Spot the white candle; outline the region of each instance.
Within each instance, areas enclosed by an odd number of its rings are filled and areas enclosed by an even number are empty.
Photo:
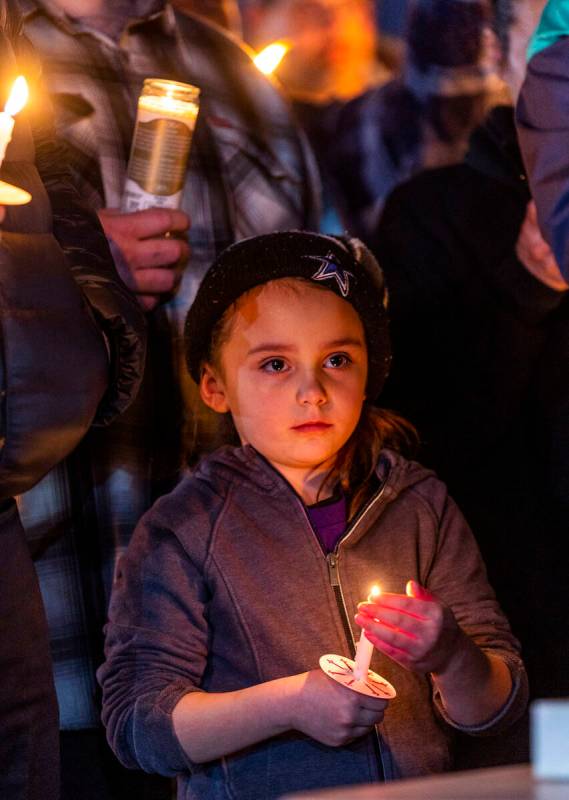
[[[28,98],[28,89],[26,81],[23,76],[19,76],[14,83],[4,111],[0,112],[0,167],[4,159],[6,149],[12,137],[15,121],[13,118],[24,106]]]
[[[0,166],[4,159],[7,146],[11,140],[14,127],[16,121],[9,114],[4,111],[0,112]]]
[[[356,650],[354,673],[354,677],[359,680],[363,680],[367,677],[374,648],[374,645],[366,638],[364,629],[362,628],[360,638]],[[373,602],[381,593],[380,586],[374,585],[368,597],[367,602]]]

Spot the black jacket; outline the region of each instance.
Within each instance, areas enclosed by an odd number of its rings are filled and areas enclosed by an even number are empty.
[[[0,172],[0,178],[29,190],[33,198],[29,205],[8,208],[0,231],[0,500],[27,490],[77,444],[94,419],[104,425],[127,406],[137,391],[143,369],[145,346],[144,319],[136,301],[117,276],[103,231],[94,213],[85,207],[67,175],[65,148],[55,139],[47,98],[41,88],[38,65],[26,39],[21,34],[18,13],[10,2],[2,4],[0,15],[0,85],[5,92],[16,75],[23,72],[32,88],[29,108],[18,115],[13,137]],[[6,98],[0,97],[2,108]]]
[[[510,428],[546,337],[548,316],[562,304],[563,295],[541,284],[524,268],[515,255],[515,245],[530,197],[516,141],[511,109],[501,107],[492,113],[486,125],[475,133],[464,164],[425,172],[397,188],[389,197],[376,235],[375,250],[389,285],[394,361],[391,378],[383,400],[403,410],[421,430],[430,458],[444,475],[449,458],[454,466],[462,451],[466,469],[474,457],[477,465],[486,460],[488,450]]]
[[[561,679],[569,690],[562,656],[548,669],[544,651],[552,653],[551,639],[561,640],[543,619],[542,609],[551,602],[551,613],[559,612],[551,570],[558,556],[561,513],[556,522],[551,518],[557,476],[552,475],[550,447],[555,426],[564,430],[564,442],[569,446],[569,413],[562,413],[569,404],[569,370],[563,362],[569,330],[566,296],[543,285],[524,268],[515,255],[515,246],[530,196],[516,138],[512,109],[495,108],[484,126],[475,132],[465,164],[423,173],[395,190],[387,202],[374,246],[385,275],[391,299],[393,369],[380,402],[403,413],[418,426],[423,442],[421,461],[435,468],[464,512],[478,540],[500,600],[523,644],[537,695],[561,691]],[[569,631],[565,632],[565,649],[569,649]]]

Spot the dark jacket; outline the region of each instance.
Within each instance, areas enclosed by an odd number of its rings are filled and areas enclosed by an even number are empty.
[[[94,213],[85,207],[68,178],[65,149],[54,137],[47,100],[39,82],[38,65],[20,29],[19,18],[10,2],[2,6],[3,31],[0,43],[3,91],[18,73],[23,73],[31,84],[32,96],[29,108],[18,114],[13,137],[0,172],[0,178],[29,190],[33,199],[29,205],[9,208],[1,228],[0,253],[0,384],[2,392],[0,411],[0,498],[5,498],[28,489],[77,444],[95,418],[104,425],[126,407],[137,391],[144,362],[144,319],[136,301],[117,276],[103,232]]]
[[[57,701],[53,683],[48,634],[37,577],[12,495],[29,488],[76,445],[100,408],[102,421],[123,407],[136,389],[143,361],[143,325],[135,300],[127,295],[115,274],[102,231],[92,213],[84,209],[66,176],[65,155],[55,140],[46,114],[40,110],[46,97],[34,80],[37,69],[21,33],[18,12],[12,0],[0,0],[0,87],[7,88],[19,72],[32,84],[31,113],[19,113],[0,177],[29,190],[33,199],[28,206],[10,208],[0,226],[0,542],[2,549],[0,579],[0,797],[15,800],[53,800],[59,798],[59,742]]]
[[[357,604],[377,579],[387,592],[402,592],[408,578],[421,582],[453,610],[460,625],[482,649],[502,657],[511,670],[514,687],[508,702],[495,718],[469,732],[480,735],[500,731],[523,712],[526,700],[525,675],[512,634],[488,584],[478,550],[459,511],[433,473],[386,450],[378,466],[379,489],[350,527],[333,553],[326,557],[311,527],[303,503],[283,477],[251,447],[221,449],[205,461],[169,495],[159,500],[141,521],[121,565],[111,604],[106,646],[107,660],[99,672],[104,694],[103,717],[112,747],[125,765],[170,775],[181,773],[179,798],[276,798],[286,792],[379,780],[380,766],[371,734],[338,749],[322,745],[297,732],[289,732],[207,765],[190,764],[178,744],[172,726],[172,710],[183,695],[193,691],[224,692],[317,668],[319,657],[326,653],[349,654],[359,633],[354,621]],[[394,683],[399,695],[389,705],[379,728],[383,768],[387,779],[438,772],[450,768],[453,730],[427,675],[412,674],[375,650],[371,666]]]
[[[565,659],[558,655],[555,666],[546,663],[544,651],[552,653],[553,626],[544,621],[536,595],[549,604],[552,594],[547,563],[557,557],[560,528],[549,521],[554,484],[547,450],[551,435],[545,428],[564,427],[566,432],[560,442],[569,443],[569,425],[554,405],[569,401],[565,348],[558,345],[569,333],[567,298],[536,280],[516,258],[515,247],[530,195],[516,138],[512,108],[495,108],[485,125],[474,134],[466,161],[462,165],[426,172],[398,188],[389,198],[376,236],[375,249],[389,286],[393,361],[392,372],[382,396],[381,404],[398,410],[417,425],[423,442],[421,459],[440,474],[473,529],[489,571],[490,579],[517,635],[521,638],[535,694],[549,694],[567,685]],[[551,353],[553,335],[557,340]]]

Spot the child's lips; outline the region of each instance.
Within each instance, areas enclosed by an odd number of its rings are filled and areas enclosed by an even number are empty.
[[[292,427],[292,429],[298,432],[304,433],[309,432],[320,432],[328,429],[332,427],[332,424],[321,421],[308,421]]]

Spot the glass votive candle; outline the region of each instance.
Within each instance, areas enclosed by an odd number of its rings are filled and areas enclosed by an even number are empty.
[[[189,84],[164,79],[150,78],[144,81],[142,92],[139,98],[136,125],[131,149],[121,207],[123,212],[131,212],[153,207],[178,208],[181,201],[189,153],[199,108],[199,89]]]

